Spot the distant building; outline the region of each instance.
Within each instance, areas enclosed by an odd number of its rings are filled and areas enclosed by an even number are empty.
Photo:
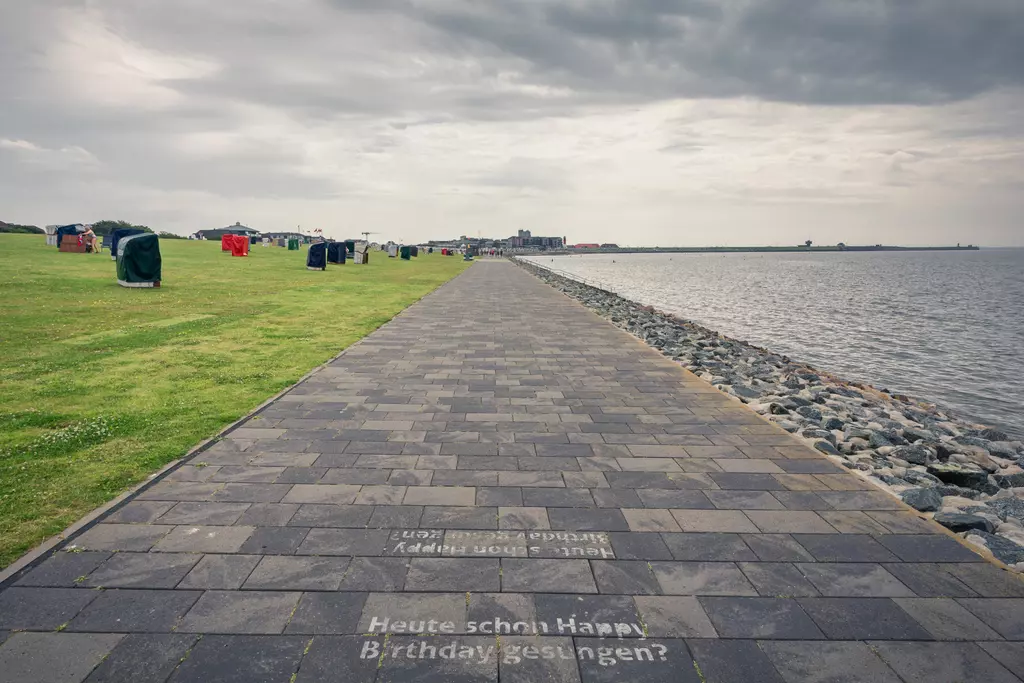
[[[604,243],[600,245],[600,248],[605,249],[617,249],[620,247],[616,244],[612,243]]]
[[[504,242],[506,248],[517,249],[536,249],[540,250],[553,249],[559,249],[563,248],[565,243],[563,237],[555,237],[533,236],[530,230],[519,230],[516,236],[507,238]]]
[[[197,231],[195,235],[198,239],[219,240],[223,235],[228,234],[243,235],[249,237],[255,236],[260,238],[261,232],[236,222],[235,225],[218,229],[202,230]]]
[[[263,233],[262,236],[273,240],[280,239],[297,239],[303,242],[309,241],[308,240],[307,236],[297,232],[272,232],[268,233]]]
[[[596,249],[601,248],[602,245],[595,243],[580,243],[573,245],[569,248],[578,249]]]

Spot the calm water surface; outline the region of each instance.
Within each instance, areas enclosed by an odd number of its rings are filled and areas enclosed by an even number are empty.
[[[690,319],[729,336],[780,352],[851,380],[863,381],[946,406],[955,412],[1024,436],[1024,249],[997,249],[972,252],[898,252],[803,254],[632,254],[541,257],[530,259],[538,264],[592,280],[626,297]]]

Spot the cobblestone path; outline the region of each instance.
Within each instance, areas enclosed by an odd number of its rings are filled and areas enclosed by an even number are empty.
[[[0,681],[279,682],[461,681],[682,683],[1016,681],[1024,666],[1024,584],[975,554],[891,497],[841,469],[657,353],[509,263],[477,263],[213,445],[71,540],[66,547],[13,579],[0,595]]]

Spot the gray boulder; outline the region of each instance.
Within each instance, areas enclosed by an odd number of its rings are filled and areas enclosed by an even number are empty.
[[[948,484],[937,486],[936,489],[942,496],[955,496],[975,500],[979,498],[981,494],[978,491]]]
[[[938,510],[942,504],[942,497],[936,489],[926,488],[918,488],[905,491],[900,495],[904,503],[917,510],[924,512]]]
[[[988,483],[988,476],[986,472],[969,468],[951,463],[944,464],[930,464],[926,467],[928,472],[944,482],[958,486],[980,490],[981,486]]]
[[[1024,473],[1014,473],[1012,474],[995,474],[994,477],[996,483],[1000,488],[1007,489],[1011,488],[1024,487]]]
[[[822,422],[822,428],[829,431],[836,430],[842,430],[845,423],[839,418],[835,416],[825,418]]]
[[[939,512],[934,515],[934,521],[951,530],[957,533],[961,533],[973,530],[977,530],[984,531],[991,534],[995,531],[995,525],[987,519],[981,516],[973,514]]]
[[[1024,561],[1024,548],[1007,538],[979,530],[973,530],[967,533],[970,536],[977,536],[984,540],[985,544],[995,557],[1006,564],[1013,564]]]
[[[840,455],[840,452],[829,441],[820,439],[814,442],[814,448],[825,454],[832,455]]]
[[[987,506],[996,511],[1000,518],[1005,520],[1008,517],[1013,517],[1024,521],[1024,500],[1013,497],[1011,498],[997,498],[987,501]]]
[[[936,460],[936,455],[932,450],[923,445],[915,444],[917,445],[902,446],[895,449],[890,455],[916,465],[926,465]]]

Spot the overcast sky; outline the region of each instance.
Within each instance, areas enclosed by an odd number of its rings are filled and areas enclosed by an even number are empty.
[[[0,221],[40,224],[122,219],[181,234],[240,222],[260,230],[320,229],[336,238],[373,230],[382,239],[409,241],[465,235],[507,236],[520,229],[586,242],[657,245],[860,243],[1024,245],[1024,0],[41,0],[0,0]]]

